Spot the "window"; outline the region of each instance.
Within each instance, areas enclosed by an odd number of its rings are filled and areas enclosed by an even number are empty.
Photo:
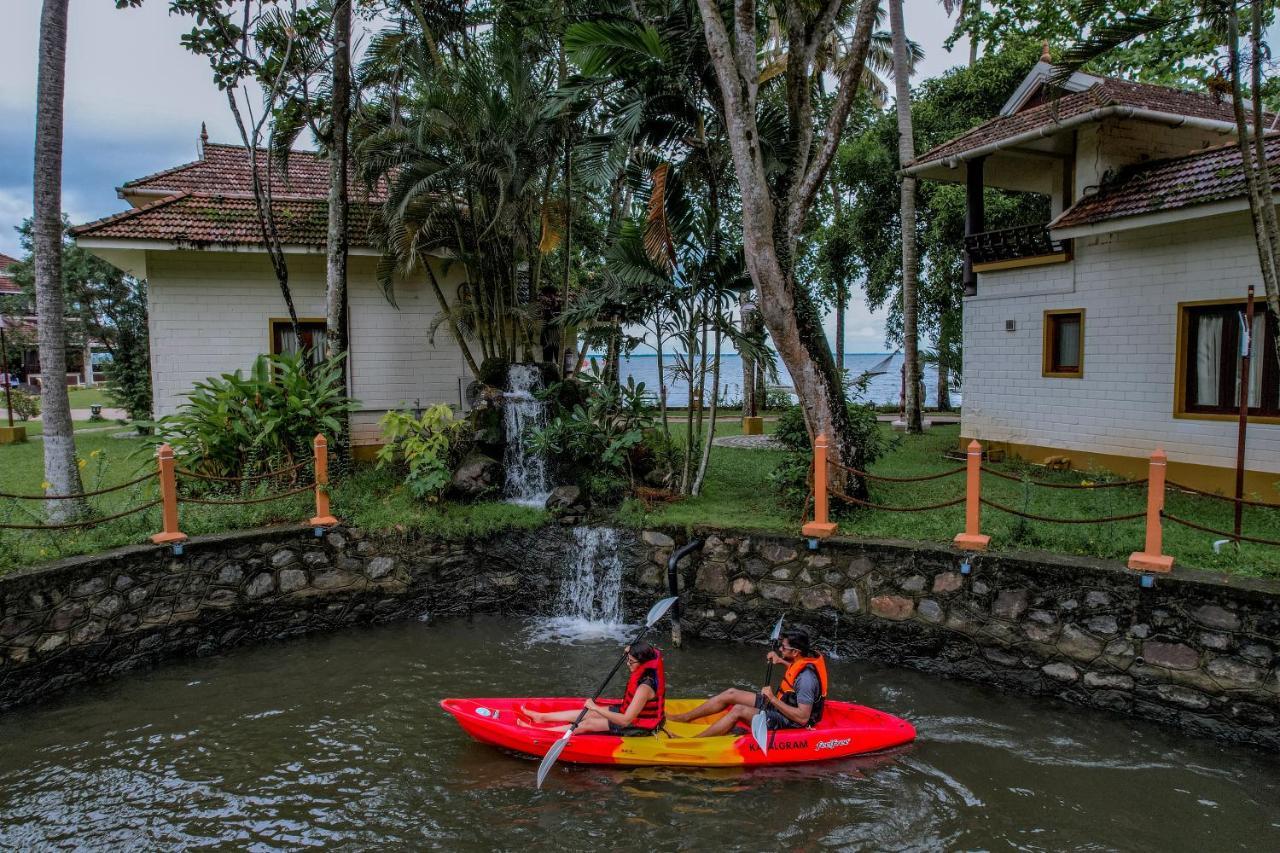
[[[1081,378],[1083,374],[1084,326],[1084,309],[1079,309],[1046,311],[1044,317],[1043,376],[1058,378]]]
[[[310,363],[315,364],[322,362],[326,355],[326,324],[324,320],[307,319],[299,321],[298,327],[304,351],[308,352]],[[272,319],[270,323],[271,331],[271,354],[296,353],[298,341],[293,332],[289,319]]]
[[[1240,400],[1240,376],[1242,337],[1245,326],[1246,303],[1240,302],[1180,305],[1178,364],[1177,414],[1238,416]],[[1277,329],[1267,313],[1265,303],[1257,299],[1253,318],[1248,399],[1250,415],[1280,416],[1280,375],[1275,354]]]

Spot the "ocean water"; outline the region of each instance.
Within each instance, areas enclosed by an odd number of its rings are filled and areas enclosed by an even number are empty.
[[[846,353],[845,368],[854,377],[873,369],[886,371],[870,378],[863,400],[874,404],[899,403],[902,386],[901,373],[903,358],[900,354],[894,355],[885,365],[886,353]],[[620,367],[620,376],[624,384],[629,376],[638,383],[645,382],[646,390],[656,393],[659,386],[656,354],[634,354],[624,359]],[[742,398],[742,359],[736,353],[721,356],[720,402],[724,405],[740,405]],[[668,405],[683,406],[688,404],[689,392],[687,381],[673,374],[674,359],[664,356],[664,367],[668,375]],[[927,364],[924,369],[925,406],[937,405],[936,369]],[[782,362],[778,359],[779,385],[790,386],[792,382]],[[960,403],[960,392],[952,390],[950,402],[957,407]],[[594,356],[598,364],[603,364],[603,357]]]

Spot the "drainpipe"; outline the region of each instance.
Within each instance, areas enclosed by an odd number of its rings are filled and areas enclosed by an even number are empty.
[[[667,563],[667,578],[670,595],[678,598],[672,610],[671,622],[672,626],[672,642],[674,647],[680,647],[682,643],[682,636],[680,620],[681,612],[680,594],[678,581],[677,568],[679,561],[689,554],[702,548],[704,544],[703,538],[694,538],[671,554]]]

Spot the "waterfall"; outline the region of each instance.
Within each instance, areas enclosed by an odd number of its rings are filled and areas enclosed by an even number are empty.
[[[505,438],[504,466],[506,474],[505,495],[509,502],[531,506],[543,506],[550,491],[544,458],[529,446],[530,431],[547,426],[546,406],[532,394],[539,382],[539,371],[536,365],[512,364],[508,373],[508,390],[503,393]]]
[[[537,642],[550,641],[568,643],[581,640],[624,639],[627,627],[623,622],[621,595],[623,568],[619,551],[618,532],[612,528],[592,527],[577,527],[572,530],[575,556],[567,578],[561,588],[554,615],[535,624],[530,639]]]

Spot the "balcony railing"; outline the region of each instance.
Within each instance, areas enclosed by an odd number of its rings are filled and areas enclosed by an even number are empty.
[[[989,269],[1015,265],[1033,265],[1037,260],[1045,264],[1069,260],[1070,240],[1053,240],[1045,223],[986,232],[965,236],[965,248],[976,271],[982,271],[983,266]]]

